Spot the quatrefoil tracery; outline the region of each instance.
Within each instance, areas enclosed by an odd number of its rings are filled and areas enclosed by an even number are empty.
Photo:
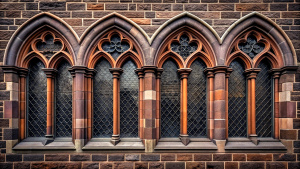
[[[49,60],[52,57],[57,53],[61,51],[67,50],[65,45],[64,45],[63,41],[54,34],[50,32],[46,32],[44,33],[31,44],[31,48],[32,48],[34,52],[42,54],[43,56]]]
[[[195,39],[194,40],[192,36],[191,39],[187,34],[183,34],[179,36],[171,43],[170,47],[172,51],[177,53],[178,54],[185,60],[193,53],[198,49],[198,44]]]
[[[109,34],[104,39],[99,42],[98,47],[99,49],[97,50],[101,50],[105,52],[111,56],[114,60],[117,60],[121,55],[130,50],[134,50],[132,43],[125,37],[120,33],[118,32],[114,32]]]

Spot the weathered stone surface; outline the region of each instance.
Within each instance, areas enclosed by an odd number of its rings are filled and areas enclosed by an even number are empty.
[[[45,161],[69,161],[69,155],[59,154],[46,154],[45,157]]]

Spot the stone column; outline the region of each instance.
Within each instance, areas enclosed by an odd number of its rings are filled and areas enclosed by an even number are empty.
[[[160,112],[161,110],[161,104],[160,100],[161,102],[160,92],[161,88],[160,90],[160,83],[161,75],[163,71],[163,69],[162,68],[158,68],[157,70],[156,68],[156,80],[155,78],[156,82],[156,125],[155,123],[156,127],[156,143],[157,143],[160,137],[160,123],[161,121],[160,122],[161,116]]]
[[[45,134],[46,139],[43,143],[44,145],[49,143],[53,141],[54,140],[53,135],[54,137],[54,104],[54,99],[55,77],[57,70],[56,70],[52,68],[44,68],[43,71],[45,72],[47,79],[47,121],[46,136]]]
[[[245,70],[245,72],[247,75],[248,93],[248,131],[249,137],[252,142],[257,145],[258,143],[256,131],[256,105],[255,92],[256,82],[255,82],[257,75],[260,70],[261,69],[256,68],[254,69],[249,69]]]
[[[181,117],[181,131],[180,138],[182,142],[184,145],[188,145],[188,144],[190,141],[187,131],[188,123],[188,102],[187,103],[188,98],[188,94],[187,85],[188,77],[192,70],[190,68],[186,68],[184,69],[179,69],[178,72],[180,74],[181,80]]]
[[[94,75],[96,72],[96,70],[92,69],[88,69],[88,70],[86,74],[87,83],[86,85],[87,99],[86,97],[87,111],[87,140],[89,141],[92,137],[93,118],[93,79]]]
[[[120,103],[119,98],[119,80],[120,76],[123,71],[121,68],[111,68],[110,71],[113,75],[113,134],[111,139],[111,143],[114,145],[117,145],[120,141],[120,131],[119,127],[120,123],[119,118],[120,111],[119,107]]]
[[[27,69],[22,69],[20,70],[19,71],[19,79],[20,77],[19,86],[19,92],[20,90],[19,97],[19,107],[20,114],[19,129],[19,137],[20,135],[19,139],[20,141],[26,138],[26,79],[28,71]]]
[[[143,109],[144,115],[142,120],[144,125],[143,132],[144,136],[145,150],[147,152],[153,152],[156,144],[157,138],[157,123],[156,111],[157,101],[156,80],[156,75],[155,77],[156,67],[154,66],[145,66],[141,69],[143,69],[144,75],[144,79],[143,90],[140,92],[143,92]]]
[[[280,74],[280,70],[276,69],[272,69],[272,74],[274,81],[274,101],[273,99],[274,103],[274,137],[275,139],[279,139],[279,82]]]
[[[77,152],[81,152],[84,145],[87,139],[87,130],[86,126],[87,126],[86,122],[87,116],[87,112],[85,102],[85,85],[84,87],[85,79],[85,75],[87,68],[82,66],[73,66],[70,70],[73,76],[73,128],[73,138],[75,143],[75,147]]]
[[[214,99],[214,76],[213,69],[211,68],[206,68],[204,72],[206,73],[207,79],[207,85],[208,93],[207,91],[208,108],[207,112],[208,114],[207,118],[208,118],[207,122],[208,132],[208,136],[212,141],[214,134],[214,109],[213,105]]]
[[[225,94],[226,92],[225,96],[226,106],[225,113],[225,117],[226,121],[225,122],[226,134],[225,136],[227,140],[228,138],[228,91],[229,79],[230,75],[233,70],[234,69],[228,68],[225,76],[226,80],[225,81]]]

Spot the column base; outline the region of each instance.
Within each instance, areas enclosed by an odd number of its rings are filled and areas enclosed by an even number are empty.
[[[118,135],[112,135],[112,138],[110,142],[115,146],[120,142],[120,136]]]
[[[54,139],[53,135],[45,135],[46,139],[41,143],[44,145],[46,145],[54,141]]]
[[[189,136],[187,135],[180,134],[180,139],[182,143],[186,146],[189,144],[190,140]]]
[[[255,134],[251,134],[250,136],[249,134],[249,139],[256,145],[258,145],[259,141],[258,139],[257,141],[257,135]]]

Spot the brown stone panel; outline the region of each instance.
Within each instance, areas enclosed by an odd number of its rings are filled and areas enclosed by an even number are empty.
[[[266,165],[266,169],[287,169],[287,162],[267,162]]]
[[[297,133],[296,132],[298,131],[294,130],[280,130],[280,139],[285,139],[296,140]]]
[[[31,169],[35,169],[48,168],[65,168],[80,169],[81,167],[81,162],[77,162],[65,163],[47,162],[35,162],[31,163]]]
[[[236,4],[236,11],[267,11],[268,9],[268,4]]]
[[[272,154],[247,154],[247,161],[272,161]]]
[[[82,26],[82,19],[64,19],[65,23],[66,22],[71,26]]]
[[[142,154],[141,157],[141,161],[160,161],[160,154]]]
[[[87,10],[104,10],[104,4],[102,3],[87,3]]]
[[[66,10],[66,2],[40,2],[39,7],[40,10],[44,10],[48,11],[51,10]]]
[[[70,157],[70,161],[90,161],[91,159],[90,160],[90,155],[71,155]]]
[[[85,5],[86,7],[85,3],[68,3],[67,6],[67,10],[85,10]]]
[[[124,161],[124,154],[112,154],[108,156],[108,161]]]
[[[289,162],[288,165],[288,169],[299,169],[300,167],[300,162]]]
[[[161,154],[161,161],[175,161],[175,154]]]
[[[138,154],[126,154],[125,156],[125,160],[128,161],[139,161],[140,157],[140,155]]]
[[[165,169],[181,169],[185,168],[185,163],[183,162],[166,162],[165,167]]]
[[[45,157],[45,161],[69,161],[69,155],[65,154],[46,154]]]
[[[213,154],[213,161],[232,161],[232,154]]]
[[[139,162],[135,163],[135,169],[148,169],[148,163],[146,162]]]
[[[300,129],[300,119],[293,119],[293,129]],[[299,102],[298,104],[300,104]]]
[[[100,168],[103,169],[112,169],[113,168],[113,164],[111,163],[100,163]]]
[[[25,3],[0,3],[0,10],[24,10],[25,6]]]
[[[133,164],[135,163],[129,162],[121,162],[117,163],[114,163],[114,168],[117,168],[120,169],[118,168],[123,169],[133,169],[134,165]]]
[[[13,164],[14,168],[17,169],[30,169],[30,162],[17,162]]]
[[[193,157],[192,154],[177,154],[177,161],[193,161]]]
[[[246,161],[246,154],[233,154],[233,161]]]
[[[205,169],[205,162],[186,162],[186,169]]]
[[[263,166],[265,166],[264,162],[241,162],[240,164],[240,168],[247,169],[262,169],[266,168]]]
[[[99,169],[99,163],[82,163],[82,169]]]
[[[294,154],[273,154],[273,161],[296,161],[296,155]]]
[[[208,169],[212,169],[210,168],[214,169],[216,168],[219,169],[224,169],[224,162],[206,162],[206,168]]]
[[[149,169],[164,169],[164,163],[160,162],[150,162],[149,165]]]
[[[238,169],[239,168],[238,163],[239,162],[225,162],[225,169]]]
[[[44,161],[44,154],[24,154],[23,157],[23,161]]]
[[[208,10],[211,11],[234,11],[234,4],[208,4]]]
[[[20,154],[7,154],[6,157],[6,162],[11,162],[22,161],[22,155]]]

